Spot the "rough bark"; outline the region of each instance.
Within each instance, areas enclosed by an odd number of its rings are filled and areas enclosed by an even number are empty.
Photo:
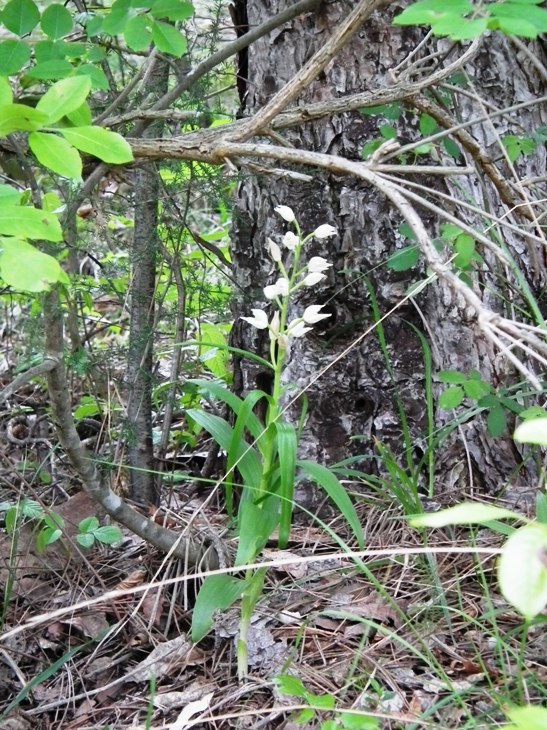
[[[154,300],[156,281],[156,269],[159,243],[157,234],[158,220],[159,177],[155,164],[151,161],[136,168],[135,175],[135,207],[130,298],[130,325],[128,362],[126,382],[128,389],[127,412],[129,483],[129,497],[140,505],[157,504],[159,499],[159,491],[156,484],[154,452],[152,437],[152,399],[154,316],[155,309]],[[166,62],[157,60],[149,76],[151,94],[158,96],[166,92],[169,68]],[[143,131],[143,138],[159,137],[163,125],[161,120],[153,123]]]
[[[308,255],[322,255],[335,265],[320,291],[304,291],[296,305],[298,310],[311,303],[326,303],[331,316],[322,330],[316,326],[314,336],[293,342],[284,378],[303,389],[313,374],[335,359],[373,320],[368,280],[382,315],[399,302],[410,284],[424,274],[418,270],[398,274],[385,268],[386,258],[405,243],[397,229],[403,218],[380,193],[365,184],[319,171],[304,182],[280,175],[248,175],[237,190],[234,230],[234,268],[238,283],[248,295],[233,305],[236,317],[265,302],[261,291],[273,272],[266,254],[266,238],[278,238],[287,227],[272,211],[277,204],[290,204],[306,232],[325,222],[338,228],[339,237],[311,244]],[[375,440],[388,445],[403,463],[405,457],[401,421],[396,405],[396,395],[403,403],[416,459],[423,455],[428,424],[425,396],[425,360],[415,328],[424,334],[432,353],[433,369],[477,370],[494,385],[515,380],[506,363],[480,335],[473,316],[461,298],[444,283],[435,282],[413,302],[407,301],[383,325],[392,376],[375,333],[370,335],[308,390],[310,408],[300,447],[303,456],[331,464],[350,456],[361,455],[360,466],[366,471],[375,472]],[[414,51],[425,34],[416,29],[403,29],[391,26],[394,6],[377,11],[297,101],[300,106],[332,101],[341,96],[389,86],[392,72]],[[288,81],[325,42],[356,2],[331,2],[298,17],[288,25],[255,42],[248,51],[248,80],[245,103],[248,115],[258,111]],[[511,479],[525,485],[532,477],[522,465],[522,456],[510,438],[489,440],[483,422],[479,417],[461,426],[436,450],[436,489],[500,491]],[[537,75],[502,35],[483,38],[480,54],[466,69],[480,99],[456,95],[455,123],[477,116],[482,107],[499,109],[539,96]],[[335,154],[358,161],[363,143],[378,136],[376,120],[353,111],[283,131],[286,142],[296,148]],[[508,215],[496,187],[479,166],[476,179],[470,183],[415,174],[410,180],[445,193],[452,193],[498,215]],[[493,257],[481,249],[486,264],[475,273],[473,285],[498,311],[501,307],[495,300],[503,273]],[[518,255],[522,274],[528,276],[537,292],[546,279],[542,256],[533,266],[529,248],[503,231],[504,243]],[[251,29],[291,3],[286,0],[248,0],[246,10]],[[241,391],[267,386],[266,375],[244,361],[236,364],[235,383]],[[233,333],[234,345],[263,353],[267,345],[259,333],[237,321]],[[467,131],[498,163],[501,156],[494,131],[482,123]],[[528,132],[539,126],[539,110],[532,108],[518,118],[508,115],[495,123],[499,133],[520,123]],[[401,143],[418,139],[416,109],[410,104],[397,126]],[[432,40],[418,52],[419,57],[438,50],[446,55],[445,64],[458,49],[444,40]],[[485,231],[489,222],[441,200],[465,221]],[[518,163],[521,177],[541,174],[541,154],[534,161]],[[433,214],[421,209],[427,228],[438,236],[439,222]],[[436,409],[436,425],[441,426],[454,416]],[[511,176],[504,162],[498,165],[504,175]],[[478,164],[467,151],[466,163]],[[309,169],[291,168],[309,175]]]

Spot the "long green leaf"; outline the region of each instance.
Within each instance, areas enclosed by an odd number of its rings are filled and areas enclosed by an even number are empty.
[[[255,431],[253,424],[258,423],[258,427],[255,438],[258,439],[257,445],[259,449],[264,439],[259,438],[262,434],[263,428],[253,412],[254,407],[258,401],[267,396],[261,391],[256,390],[249,393],[238,409],[231,440],[227,455],[226,500],[226,510],[231,517],[233,512],[232,493],[232,480],[233,468],[237,461],[238,456],[241,444],[245,443],[245,430],[251,431]],[[261,463],[261,468],[263,472],[263,466]]]
[[[82,163],[81,158],[77,150],[64,139],[58,135],[39,132],[34,132],[29,135],[28,141],[29,146],[38,161],[45,167],[66,178],[74,180],[80,180],[82,173]]]
[[[7,717],[12,710],[20,704],[37,685],[51,677],[78,652],[93,642],[89,641],[81,645],[75,647],[66,652],[56,661],[30,680],[19,692],[9,705],[4,709],[0,715],[0,721]]]
[[[63,117],[79,108],[85,101],[91,90],[91,83],[89,78],[85,76],[73,76],[59,81],[52,85],[44,95],[38,102],[36,108],[47,116],[47,120],[48,124],[55,123]]]
[[[278,515],[266,509],[262,509],[251,501],[245,501],[240,504],[239,517],[239,540],[237,553],[235,561],[235,566],[242,566],[254,562],[258,554],[265,545],[278,523]]]
[[[223,402],[238,416],[243,405],[244,401],[233,393],[223,385],[217,382],[201,379],[191,379],[186,382],[194,384],[215,398]],[[246,428],[254,439],[258,439],[264,429],[264,427],[254,413],[250,413],[247,419]],[[252,392],[262,393],[262,391],[254,391]]]
[[[210,433],[221,449],[228,453],[231,444],[233,431],[232,427],[221,418],[213,414],[211,414],[199,409],[188,409],[187,414],[203,428]],[[237,457],[238,461],[237,468],[240,472],[243,478],[245,485],[252,489],[258,490],[260,483],[262,472],[262,468],[260,460],[255,450],[247,444],[243,443],[239,445]]]
[[[314,462],[306,460],[297,460],[297,466],[304,472],[324,490],[336,505],[350,526],[355,536],[360,547],[364,547],[363,534],[361,525],[354,507],[345,490],[333,473],[327,468]]]
[[[122,136],[114,132],[95,126],[82,126],[84,127],[64,128],[58,130],[73,146],[82,151],[98,158],[105,162],[116,164],[123,164],[133,161],[133,156],[130,145]],[[80,78],[89,78],[87,77],[77,77]]]
[[[281,505],[278,545],[281,549],[285,548],[289,538],[292,519],[294,486],[296,465],[297,447],[297,436],[294,428],[290,423],[276,422],[280,481],[279,494]]]
[[[227,575],[214,575],[206,578],[198,594],[192,615],[191,638],[194,643],[200,641],[208,632],[212,625],[214,612],[224,611],[240,598],[244,591],[246,584],[243,580]]]
[[[57,242],[62,240],[62,230],[58,218],[53,214],[46,211],[26,206],[2,205],[0,209],[0,234],[4,235]]]

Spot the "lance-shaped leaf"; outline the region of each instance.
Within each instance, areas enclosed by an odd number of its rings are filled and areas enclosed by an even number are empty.
[[[51,124],[59,120],[63,117],[79,108],[85,101],[91,89],[91,80],[86,76],[73,76],[59,81],[52,85],[44,95],[37,103],[36,108],[46,115],[48,124]]]
[[[43,127],[47,120],[47,116],[43,113],[31,107],[21,104],[5,104],[0,106],[0,136],[5,136],[16,131],[35,131]]]
[[[81,179],[82,171],[82,165],[81,158],[77,150],[64,139],[54,134],[34,132],[29,135],[29,146],[38,161],[45,167],[51,170],[57,174],[69,179],[77,180]]]
[[[123,164],[133,161],[132,149],[125,139],[118,134],[100,127],[94,126],[83,126],[85,127],[67,128],[59,129],[59,131],[65,138],[68,142],[81,151],[94,156],[105,162],[115,164]]]
[[[35,208],[12,205],[1,205],[0,210],[0,235],[17,236],[23,238],[52,241],[62,241],[62,232],[60,224],[56,216],[49,212]]]
[[[0,239],[0,275],[7,284],[18,290],[32,292],[38,292],[47,290],[54,284],[60,281],[68,283],[68,277],[62,270],[58,262],[52,257],[39,251],[27,242],[19,239]]]

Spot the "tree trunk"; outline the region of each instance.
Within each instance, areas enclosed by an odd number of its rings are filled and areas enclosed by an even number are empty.
[[[152,435],[152,398],[154,317],[155,309],[154,301],[158,250],[158,214],[159,178],[155,163],[149,162],[138,166],[135,173],[135,204],[130,310],[130,325],[128,363],[126,380],[128,393],[127,410],[129,482],[129,497],[135,502],[144,506],[157,504],[159,497],[154,469],[155,465]],[[149,89],[156,98],[166,92],[169,68],[165,61],[157,58],[149,78]],[[143,133],[144,139],[161,136],[162,122],[154,122]]]
[[[378,191],[360,181],[293,166],[292,170],[310,176],[305,180],[279,174],[247,175],[237,190],[234,229],[234,270],[247,298],[235,302],[233,340],[237,346],[265,354],[267,340],[237,317],[265,304],[262,288],[274,274],[265,250],[268,236],[278,241],[288,227],[273,211],[279,203],[291,206],[305,234],[326,222],[338,229],[338,237],[310,243],[306,256],[322,256],[334,263],[329,276],[316,290],[303,290],[295,308],[300,313],[307,304],[324,304],[332,316],[309,337],[293,340],[285,373],[286,380],[303,390],[328,363],[333,365],[308,389],[309,410],[300,446],[301,455],[329,465],[354,456],[354,465],[370,474],[382,473],[377,444],[390,448],[401,467],[420,470],[419,483],[424,496],[432,497],[449,490],[456,498],[477,491],[498,493],[510,483],[533,484],[534,472],[510,437],[512,424],[501,438],[488,438],[483,416],[469,418],[455,428],[455,413],[428,407],[428,359],[431,355],[435,402],[442,387],[435,376],[439,370],[477,371],[497,389],[523,380],[478,330],[475,314],[444,282],[434,281],[418,296],[401,304],[383,323],[346,354],[347,347],[379,317],[398,304],[411,284],[425,277],[425,264],[400,273],[386,267],[386,259],[408,243],[400,233],[401,215]],[[466,65],[463,85],[417,97],[415,105],[407,104],[397,122],[352,111],[283,132],[289,146],[359,160],[364,143],[379,137],[379,124],[394,124],[401,144],[419,139],[419,103],[455,124],[538,97],[541,85],[528,54],[498,33],[484,38],[473,62]],[[440,67],[454,61],[462,52],[461,46],[435,37],[418,48],[425,37],[423,29],[393,27],[390,20],[402,8],[395,4],[375,12],[326,69],[302,94],[298,106],[390,86],[393,73],[404,73],[408,57],[415,61],[437,51]],[[357,2],[326,2],[250,47],[244,111],[249,115],[261,108],[325,42]],[[514,216],[475,154],[466,149],[457,164],[476,166],[475,176],[399,175],[400,179],[426,186],[423,195],[480,232],[488,231],[491,222],[458,206],[458,199],[522,226],[523,219]],[[541,124],[539,107],[531,106],[515,114],[506,114],[466,129],[472,139],[493,161],[502,178],[510,179],[512,174],[498,142],[500,133],[529,134]],[[496,311],[524,304],[513,274],[501,269],[494,256],[479,245],[477,249],[484,259],[470,273],[473,290]],[[536,293],[544,288],[546,276],[543,257],[508,230],[493,229],[517,260],[520,272]],[[246,11],[250,29],[290,4],[289,0],[246,0]],[[236,362],[235,384],[242,391],[268,386],[267,377],[254,364]],[[516,164],[520,179],[541,175],[545,167],[544,149],[532,157],[519,159]],[[436,237],[444,220],[418,206],[427,229]],[[415,164],[455,164],[440,146],[437,155],[417,158]],[[453,197],[448,203],[428,194],[434,189]],[[501,281],[506,280],[505,301],[500,301]],[[463,141],[453,137],[462,150]]]

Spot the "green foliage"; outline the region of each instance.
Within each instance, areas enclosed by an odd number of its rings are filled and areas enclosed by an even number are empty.
[[[335,697],[331,694],[327,693],[319,695],[309,692],[299,678],[289,675],[283,674],[274,678],[275,685],[280,694],[291,697],[295,697],[310,707],[296,713],[292,719],[295,724],[313,723],[322,730],[379,730],[379,723],[377,719],[357,710],[342,710],[337,708]],[[331,715],[332,719],[318,720],[325,715]],[[317,719],[321,724],[316,725]]]
[[[455,41],[474,39],[488,30],[497,30],[506,34],[535,39],[538,35],[547,31],[547,10],[537,7],[543,0],[508,0],[504,2],[473,3],[468,0],[422,0],[412,4],[394,18],[393,23],[397,25],[428,25],[434,35],[446,36]]]
[[[0,511],[5,513],[4,521],[6,532],[10,535],[17,537],[17,533],[24,522],[30,520],[35,523],[37,528],[35,541],[38,552],[43,552],[47,547],[63,537],[64,521],[60,515],[51,510],[45,511],[37,501],[24,498],[16,504],[0,503]],[[121,532],[117,526],[110,525],[100,526],[98,519],[92,516],[80,521],[76,540],[82,547],[89,548],[96,542],[109,545],[121,540]]]
[[[416,527],[442,527],[454,525],[488,524],[495,520],[512,519],[528,522],[524,527],[512,531],[504,546],[498,567],[498,578],[502,592],[506,600],[518,610],[527,620],[531,620],[547,606],[547,567],[544,557],[547,552],[547,524],[539,522],[530,522],[515,512],[492,505],[476,503],[463,503],[433,514],[424,514],[411,518],[410,523]]]
[[[456,408],[462,404],[465,398],[476,404],[480,408],[487,411],[486,423],[488,435],[493,438],[497,438],[503,434],[506,428],[506,414],[508,410],[512,412],[520,413],[523,409],[504,396],[497,393],[490,384],[483,380],[478,372],[473,370],[466,374],[457,371],[448,370],[437,373],[439,381],[449,385],[441,393],[438,400],[439,407],[448,410]]]

